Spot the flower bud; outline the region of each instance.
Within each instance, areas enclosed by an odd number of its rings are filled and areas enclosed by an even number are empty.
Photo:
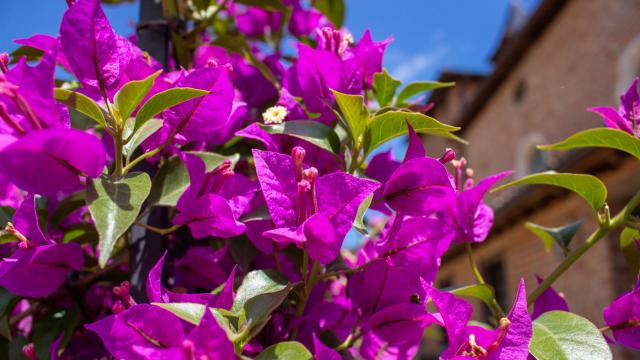
[[[307,181],[311,184],[315,183],[318,177],[318,171],[315,167],[311,167],[303,171],[303,179]]]
[[[445,164],[451,161],[455,161],[454,160],[456,156],[456,152],[453,149],[449,148],[447,148],[444,153],[438,160],[443,164]]]
[[[182,343],[182,348],[184,352],[185,358],[186,359],[191,360],[195,360],[195,345],[191,340],[185,339]]]
[[[291,154],[292,157],[295,165],[297,166],[295,167],[301,166],[303,161],[306,154],[306,152],[304,148],[299,146],[297,146],[292,149]]]
[[[30,360],[37,360],[37,358],[34,345],[33,343],[29,343],[22,348],[22,351],[25,357]]]
[[[0,71],[4,73],[6,73],[8,70],[8,66],[9,58],[8,53],[4,52],[0,53]]]
[[[337,56],[341,57],[342,55],[348,48],[350,43],[353,42],[353,37],[349,33],[338,30],[333,29],[329,27],[324,27],[321,29],[316,30],[317,37],[318,43],[318,48],[324,50],[335,53]]]

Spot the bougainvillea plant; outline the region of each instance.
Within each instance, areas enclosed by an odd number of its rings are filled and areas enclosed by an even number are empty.
[[[494,185],[512,173],[506,171],[475,182],[465,160],[450,149],[424,149],[419,133],[465,142],[453,133],[459,129],[431,118],[417,94],[454,84],[424,81],[403,85],[381,67],[388,40],[377,41],[368,31],[357,41],[341,26],[345,8],[340,0],[162,1],[170,35],[164,65],[136,46],[137,38],[125,38],[113,31],[98,0],[69,1],[57,37],[38,35],[15,41],[22,46],[11,55],[0,53],[0,287],[0,358],[31,359],[409,359],[415,357],[427,329],[440,329],[447,342],[440,350],[440,359],[611,359],[610,342],[640,351],[640,289],[631,289],[602,310],[605,327],[600,329],[571,310],[551,285],[579,258],[613,229],[621,229],[625,250],[637,251],[639,224],[632,214],[640,203],[640,192],[615,216],[606,204],[606,187],[593,175],[546,172],[523,177],[500,188],[526,184],[546,184],[568,188],[587,200],[598,220],[598,228],[583,242],[570,248],[566,238],[575,225],[559,230],[535,226],[531,229],[552,243],[555,237],[566,258],[537,283],[520,282],[512,304],[500,304],[474,264],[471,245],[485,241],[493,224],[493,210],[482,200]],[[588,130],[542,149],[567,150],[582,147],[609,147],[640,158],[640,102],[637,79],[622,97],[619,109],[600,107],[589,109],[603,116],[606,127]],[[452,247],[466,249],[478,283],[443,289],[435,287],[441,257]],[[384,142],[406,135],[410,144],[402,161],[378,149]],[[472,321],[473,309],[468,297],[484,301],[494,316],[486,323]],[[343,249],[343,242],[360,231],[363,245],[354,250]]]

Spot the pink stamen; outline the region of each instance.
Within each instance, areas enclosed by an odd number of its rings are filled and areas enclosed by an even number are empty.
[[[37,360],[37,358],[34,345],[33,343],[29,343],[22,348],[22,351],[25,357],[30,360]]]
[[[8,53],[4,52],[0,53],[0,72],[5,73],[9,70],[8,67],[9,60],[9,56]]]
[[[120,285],[113,288],[113,293],[117,296],[121,298],[122,300],[123,307],[128,308],[137,304],[130,294],[131,284],[127,281],[123,281]]]

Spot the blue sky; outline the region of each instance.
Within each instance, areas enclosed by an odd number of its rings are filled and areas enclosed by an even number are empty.
[[[371,29],[374,39],[381,40],[393,35],[394,40],[389,47],[385,56],[385,66],[393,76],[405,81],[434,80],[442,69],[487,72],[491,70],[490,58],[504,31],[510,2],[519,0],[394,0],[347,0],[347,14],[346,25],[357,40],[366,28]],[[0,34],[0,51],[12,51],[16,46],[11,40],[27,37],[37,33],[57,34],[60,20],[67,6],[65,0],[0,0],[0,20],[3,30]],[[138,3],[112,6],[105,6],[105,12],[118,33],[129,36],[133,31],[133,25],[138,15]],[[397,139],[378,149],[382,152],[393,147],[394,156],[401,159],[406,148],[406,140]],[[353,230],[345,241],[345,247],[352,248],[357,245],[361,237]],[[530,12],[540,0],[520,0],[520,4]]]
[[[366,28],[370,28],[375,39],[380,40],[392,35],[394,39],[385,57],[385,65],[393,75],[403,80],[426,80],[435,78],[441,69],[450,69],[474,71],[490,71],[489,59],[499,40],[504,27],[510,0],[492,0],[488,1],[466,0],[347,0],[347,16],[346,25],[358,39]],[[57,34],[60,18],[67,7],[65,0],[1,0],[0,5],[0,20],[3,30],[0,34],[0,51],[9,51],[15,48],[12,39],[27,37],[36,33]],[[114,28],[124,36],[133,32],[133,24],[138,15],[138,3],[104,7]],[[523,6],[530,10],[538,4],[540,0],[519,0]]]

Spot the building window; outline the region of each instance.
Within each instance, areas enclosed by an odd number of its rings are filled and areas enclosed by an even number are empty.
[[[527,88],[526,83],[524,80],[520,80],[516,85],[513,92],[513,99],[514,103],[521,103],[524,99],[526,95]]]
[[[544,171],[548,168],[546,161],[545,153],[537,148],[533,148],[530,153],[529,164],[529,173],[535,173]]]
[[[505,297],[506,293],[504,267],[502,259],[498,259],[486,264],[483,268],[483,275],[486,282],[494,287],[496,301],[502,306],[507,302]],[[486,305],[483,307],[484,311],[483,313],[485,321],[490,324],[493,323],[494,319],[490,309]]]
[[[520,140],[516,151],[515,168],[517,177],[523,177],[533,173],[544,171],[548,169],[548,161],[546,152],[537,149],[537,145],[543,144],[547,143],[544,137],[540,132],[532,132]]]

